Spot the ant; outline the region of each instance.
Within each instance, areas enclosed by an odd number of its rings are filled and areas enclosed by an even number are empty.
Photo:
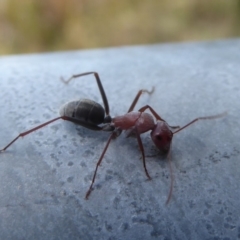
[[[104,108],[98,103],[89,99],[83,99],[66,103],[60,110],[60,117],[55,118],[29,130],[21,133],[2,149],[1,148],[0,153],[3,152],[17,140],[21,137],[23,137],[47,125],[60,119],[66,120],[82,126],[89,129],[97,131],[108,131],[112,132],[110,135],[96,166],[90,187],[86,193],[85,199],[88,199],[93,187],[98,169],[111,141],[117,137],[125,130],[127,137],[133,137],[137,138],[138,144],[142,155],[143,165],[147,177],[150,181],[151,178],[147,170],[146,166],[144,149],[140,135],[148,131],[151,131],[151,137],[153,142],[160,151],[167,154],[167,158],[169,159],[170,167],[171,182],[170,189],[166,203],[170,202],[173,186],[173,177],[170,156],[171,144],[173,135],[199,120],[203,120],[219,118],[225,116],[226,112],[217,115],[197,118],[182,127],[176,126],[171,126],[163,119],[159,116],[151,106],[146,105],[135,112],[133,110],[143,92],[144,93],[153,94],[154,88],[150,91],[143,89],[139,90],[126,114],[112,118],[110,114],[108,102],[106,95],[99,76],[97,72],[85,72],[85,73],[74,75],[67,80],[61,79],[64,83],[68,84],[73,79],[84,76],[93,74],[96,80],[103,102]],[[146,110],[149,110],[152,114],[145,112]],[[174,129],[178,129],[175,132]],[[156,121],[155,124],[154,117]]]

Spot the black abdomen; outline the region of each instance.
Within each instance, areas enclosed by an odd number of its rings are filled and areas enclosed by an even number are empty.
[[[105,115],[105,111],[103,107],[99,104],[94,101],[87,99],[83,99],[76,101],[72,101],[64,105],[63,106],[60,110],[60,116],[66,116],[81,120],[86,122],[87,123],[91,123],[95,125],[97,125],[103,123]]]

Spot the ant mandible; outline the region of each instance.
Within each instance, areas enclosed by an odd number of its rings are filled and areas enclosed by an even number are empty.
[[[91,184],[86,194],[85,198],[88,199],[92,189],[96,176],[98,168],[101,163],[103,158],[112,139],[113,139],[119,136],[124,129],[127,133],[127,137],[136,137],[138,142],[139,147],[142,154],[143,165],[147,178],[151,179],[146,167],[144,149],[140,135],[151,130],[151,137],[155,145],[163,152],[168,154],[168,159],[170,160],[169,154],[170,154],[171,143],[173,135],[199,120],[214,119],[224,116],[226,113],[205,117],[200,117],[193,120],[181,128],[178,126],[169,126],[166,121],[159,116],[148,104],[140,109],[136,112],[132,112],[142,93],[146,93],[151,94],[154,90],[154,88],[150,91],[143,89],[138,92],[126,114],[112,118],[110,114],[108,102],[105,92],[98,74],[97,72],[87,72],[80,74],[74,75],[66,81],[62,79],[67,85],[72,79],[92,74],[94,75],[103,101],[104,108],[99,104],[89,99],[84,99],[67,103],[60,109],[60,117],[55,118],[29,130],[21,133],[2,149],[1,148],[0,153],[4,151],[21,137],[23,137],[47,125],[60,119],[66,120],[82,126],[89,129],[99,131],[112,131],[112,132],[96,165]],[[171,164],[170,163],[171,184],[170,189],[166,203],[168,203],[172,195],[173,183],[173,177]],[[145,112],[148,109],[153,115]],[[155,124],[153,116],[155,117],[156,122]],[[177,128],[175,132],[172,131]]]

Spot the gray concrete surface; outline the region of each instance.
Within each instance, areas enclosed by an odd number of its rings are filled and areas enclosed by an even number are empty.
[[[95,166],[110,133],[91,131],[61,120],[20,139],[5,152],[0,154],[0,239],[180,239],[240,239],[240,186],[240,129],[239,125],[240,103],[240,39],[231,40],[194,43],[165,44],[43,54],[0,57],[0,110],[0,148],[4,146],[21,132],[58,116],[59,108],[66,102],[80,98],[89,98],[102,103],[93,75],[77,80],[66,86],[59,80],[60,76],[67,78],[73,74],[96,70],[100,74],[109,102],[112,116],[124,114],[139,89],[155,86],[156,90],[151,96],[143,95],[136,109],[146,104],[150,105],[171,125],[184,125],[196,117],[217,114],[227,110],[229,115],[220,119],[198,122],[174,136],[172,148],[172,162],[175,178],[172,198],[169,204],[165,205],[170,185],[169,170],[166,159],[157,152],[148,133],[142,135],[146,154],[156,156],[147,158],[147,167],[153,181],[148,181],[144,172],[136,139],[126,139],[123,134],[111,144],[99,170],[93,192],[88,200],[83,199],[90,184]]]

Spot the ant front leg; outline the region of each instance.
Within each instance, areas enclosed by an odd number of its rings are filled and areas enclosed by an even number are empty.
[[[168,127],[166,129],[162,129],[162,127],[159,129],[158,130],[157,126],[160,126],[156,124],[156,127],[152,130],[151,136],[154,135],[156,136],[156,140],[152,137],[153,140],[155,144],[160,150],[164,147],[164,152],[165,150],[165,144],[170,144],[168,148],[167,146],[167,157],[169,165],[170,173],[170,188],[166,204],[168,204],[170,200],[172,195],[174,178],[171,162],[171,155],[170,157],[171,151],[171,139],[173,138],[168,139],[167,137],[167,141],[163,142],[161,141],[165,138],[163,136],[167,134],[168,137],[169,133],[172,137],[172,132],[169,128],[168,125],[165,120],[160,117],[154,110],[153,108],[148,105],[145,106],[139,109],[139,112],[143,112],[149,109],[150,111],[159,122],[157,123],[162,123],[165,125],[159,125],[162,126],[167,125],[166,126]],[[162,134],[160,135],[161,134],[154,132],[160,130],[162,131]],[[173,126],[175,127],[170,127],[173,128],[179,128],[179,126]]]
[[[145,154],[144,149],[140,135],[136,127],[135,131],[139,147],[142,154],[143,164],[146,175],[147,176],[150,181],[151,179],[151,178],[147,170],[146,165]]]
[[[166,201],[166,205],[168,204],[171,198],[173,190],[174,177],[171,161],[171,144],[168,152],[167,157],[167,158],[169,161],[168,160],[169,166],[171,180],[170,183],[170,187],[167,200]]]
[[[97,82],[98,86],[103,102],[105,110],[107,117],[109,114],[109,106],[107,98],[103,87],[98,73],[96,72],[86,72],[84,73],[73,75],[67,80],[64,80],[61,76],[61,80],[66,84],[67,84],[73,79],[84,76],[92,74],[94,75]]]

